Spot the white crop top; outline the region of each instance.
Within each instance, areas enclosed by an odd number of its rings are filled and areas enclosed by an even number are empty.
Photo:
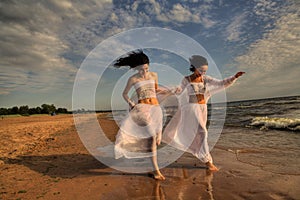
[[[203,77],[203,82],[192,82],[188,81],[187,77],[186,77],[183,79],[179,88],[180,94],[186,87],[188,95],[202,94],[209,95],[210,95],[230,86],[235,82],[237,78],[234,76],[229,77],[223,80],[219,80],[206,75],[204,76]]]
[[[155,83],[155,81],[151,79],[148,80],[140,81],[134,84],[134,87],[137,93],[138,99],[139,100],[149,98],[156,98]]]
[[[206,88],[204,82],[190,82],[187,87],[188,96],[189,95],[204,94],[206,90]]]

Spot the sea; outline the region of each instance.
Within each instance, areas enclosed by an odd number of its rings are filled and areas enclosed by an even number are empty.
[[[283,97],[233,102],[227,103],[226,110],[226,116],[224,126],[220,137],[215,147],[231,151],[236,154],[239,161],[247,163],[251,165],[257,166],[264,170],[279,174],[300,175],[299,167],[300,165],[300,96],[292,96],[290,97]],[[221,107],[215,106],[213,107],[217,109]]]
[[[279,174],[300,175],[300,122],[300,96],[292,96],[288,97],[281,97],[264,99],[230,102],[220,104],[208,105],[208,126],[215,123],[211,117],[211,113],[215,114],[219,112],[223,117],[225,113],[225,119],[221,134],[213,148],[217,148],[226,150],[236,154],[237,159],[241,162],[247,163],[254,166],[257,166],[264,170]],[[173,117],[177,110],[177,107],[164,108],[165,124]],[[126,111],[114,111],[106,117],[112,118],[118,122],[126,115]],[[212,133],[209,132],[209,138]]]

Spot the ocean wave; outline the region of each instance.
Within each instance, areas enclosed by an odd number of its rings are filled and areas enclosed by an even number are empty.
[[[250,126],[255,126],[260,127],[261,130],[270,129],[280,129],[292,131],[300,131],[300,119],[286,118],[278,118],[260,117],[256,117],[254,118],[253,118],[250,124]]]

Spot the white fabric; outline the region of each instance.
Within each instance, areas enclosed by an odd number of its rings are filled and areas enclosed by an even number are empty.
[[[156,136],[162,132],[162,111],[159,105],[137,104],[128,114],[124,120],[121,124],[120,129],[116,137],[115,146],[115,158],[117,159],[123,156],[127,158],[134,158],[151,157],[156,152],[151,152],[151,148]]]
[[[206,129],[207,115],[207,105],[205,104],[190,103],[183,106],[180,109],[175,115],[169,123],[165,130],[163,134],[163,142],[168,144],[183,151],[189,152],[191,153],[203,162],[213,162],[209,151],[209,147],[207,141],[208,134]]]
[[[207,75],[203,75],[203,82],[199,83],[189,82],[187,78],[184,78],[181,82],[181,84],[177,89],[181,94],[186,88],[187,90],[188,95],[203,94],[204,94],[205,101],[207,102],[210,97],[214,94],[222,90],[227,87],[231,86],[236,80],[235,76],[232,76],[223,80],[219,80],[211,77]]]
[[[162,141],[172,146],[181,150],[186,151],[191,153],[204,163],[209,162],[213,162],[212,157],[211,157],[207,140],[208,140],[208,134],[206,126],[207,120],[207,104],[187,103],[189,96],[193,91],[190,82],[185,78],[181,81],[181,85],[177,89],[178,93],[183,93],[183,95],[179,97],[180,101],[180,107],[168,124],[165,129],[162,137]],[[214,94],[223,89],[232,85],[236,79],[234,76],[228,78],[223,80],[219,80],[208,76],[203,76],[204,84],[203,82],[203,87],[199,89],[204,94],[205,102]],[[187,87],[187,95],[183,92]],[[202,90],[205,88],[205,91]]]
[[[155,81],[151,79],[148,80],[140,81],[134,84],[134,87],[137,92],[138,98],[139,100],[149,98],[156,98],[155,83]]]
[[[188,93],[189,95],[204,94],[206,89],[204,84],[203,82],[197,83],[192,83],[194,82],[190,83],[189,84],[187,88]]]
[[[137,89],[145,85],[150,84],[155,84],[155,81],[152,79],[147,80],[139,81],[134,84],[134,88]]]

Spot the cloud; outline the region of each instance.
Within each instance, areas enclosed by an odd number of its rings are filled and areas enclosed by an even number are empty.
[[[116,34],[129,29],[150,26],[160,26],[182,31],[187,34],[194,34],[199,31],[199,41],[207,39],[207,44],[217,47],[220,52],[225,50],[220,42],[228,42],[226,46],[231,51],[239,54],[235,61],[239,64],[241,70],[247,70],[247,74],[228,92],[238,98],[256,98],[253,93],[259,96],[272,96],[272,91],[279,94],[292,94],[296,87],[288,87],[292,85],[298,85],[295,70],[299,62],[299,18],[296,11],[292,12],[288,9],[282,8],[280,1],[262,0],[255,0],[255,5],[251,4],[244,5],[239,9],[245,9],[245,13],[241,14],[234,4],[209,0],[204,1],[188,0],[179,2],[148,0],[135,1],[131,4],[121,4],[111,0],[70,1],[66,0],[38,1],[0,1],[0,43],[1,47],[0,62],[0,79],[1,95],[9,95],[16,91],[31,91],[45,93],[51,90],[56,91],[66,88],[71,91],[75,75],[83,60],[99,43]],[[123,46],[118,49],[111,49],[105,52],[109,55],[111,51],[121,55],[127,47]],[[224,20],[223,16],[225,11],[223,7],[231,11],[226,10],[226,16],[232,21]],[[242,90],[246,91],[244,97],[238,92]],[[277,86],[274,90],[267,90],[275,85]],[[269,26],[268,32],[262,29]],[[257,24],[262,25],[258,31]],[[250,39],[253,43],[249,47]],[[233,47],[232,43],[239,45]],[[213,38],[218,40],[209,41]],[[265,33],[261,37],[261,32]],[[258,90],[253,92],[258,86]]]
[[[146,0],[141,1],[136,1],[131,4],[125,5],[120,4],[114,5],[114,9],[109,10],[102,13],[78,27],[73,28],[73,32],[69,34],[64,34],[69,44],[67,45],[71,48],[68,52],[68,57],[72,58],[73,62],[78,65],[82,60],[97,44],[110,37],[123,31],[135,28],[151,26],[161,26],[173,29],[176,27],[180,27],[186,24],[194,23],[201,24],[208,29],[216,24],[208,12],[212,7],[211,2],[207,2],[203,5],[196,2],[191,2],[194,4],[187,3],[183,4],[157,1],[153,0],[146,1]],[[76,58],[83,58],[76,63],[75,63]]]
[[[179,4],[175,4],[172,9],[169,13],[169,18],[175,20],[179,22],[199,22],[200,20],[199,16],[197,15],[193,15],[190,10],[183,6],[184,5]]]
[[[59,39],[55,34],[50,35],[39,32],[32,33],[25,27],[18,24],[13,24],[8,27],[3,27],[0,34],[2,39],[1,44],[2,51],[3,51],[0,63],[1,67],[1,85],[5,85],[5,87],[2,91],[2,94],[7,94],[13,90],[23,90],[24,87],[19,87],[21,82],[30,88],[35,87],[37,92],[42,90],[40,86],[44,86],[43,90],[52,86],[48,83],[54,83],[58,81],[60,76],[60,79],[63,73],[65,77],[70,78],[70,74],[75,73],[75,68],[69,64],[67,60],[60,56],[59,53],[65,51],[67,48]],[[28,78],[30,73],[30,79]],[[39,86],[37,89],[36,86]]]
[[[198,1],[194,1],[179,3],[162,2],[153,0],[148,1],[144,0],[145,1],[135,1],[131,6],[132,15],[136,15],[137,19],[143,19],[143,21],[151,21],[156,20],[163,23],[167,24],[169,23],[179,25],[177,26],[183,25],[186,23],[193,23],[202,24],[204,27],[209,28],[215,24],[211,16],[208,11],[211,10],[213,6],[211,1],[206,1],[200,4]],[[144,19],[148,16],[147,20]]]
[[[235,59],[239,70],[246,71],[247,74],[238,81],[238,85],[230,89],[230,95],[238,99],[251,98],[262,98],[276,96],[284,96],[299,95],[300,87],[299,74],[300,56],[300,21],[297,12],[299,12],[298,6],[295,11],[290,13],[287,13],[278,19],[275,24],[275,29],[265,34],[263,38],[252,44],[246,54],[239,56]]]
[[[247,22],[247,18],[246,20],[247,14],[248,13],[243,13],[234,17],[230,24],[226,27],[225,34],[225,36],[226,40],[231,42],[234,41],[238,41],[242,38],[239,37],[243,34],[243,31],[242,26],[246,24]]]
[[[9,1],[1,2],[0,11],[0,33],[1,57],[0,61],[1,69],[0,83],[1,87],[1,95],[7,95],[14,91],[22,91],[35,89],[36,92],[42,92],[61,87],[67,84],[70,88],[76,72],[76,67],[67,59],[63,55],[72,49],[65,36],[69,33],[69,30],[74,30],[88,19],[92,18],[100,11],[106,9],[104,8],[112,2],[108,1],[91,1],[84,3],[60,0],[46,1],[37,3],[36,1],[27,1],[23,3],[18,1]]]
[[[215,23],[211,18],[208,12],[211,8],[209,5],[203,5],[197,4],[197,6],[193,7],[192,5],[184,4],[176,3],[178,4],[174,4],[170,10],[164,10],[160,13],[156,13],[156,17],[159,21],[173,23],[194,23],[201,24],[208,28],[214,25]]]
[[[255,5],[253,9],[253,12],[258,16],[264,21],[269,21],[270,17],[271,18],[275,19],[280,13],[281,11],[282,10],[278,9],[278,6],[276,2],[277,1],[269,0],[255,0]]]

